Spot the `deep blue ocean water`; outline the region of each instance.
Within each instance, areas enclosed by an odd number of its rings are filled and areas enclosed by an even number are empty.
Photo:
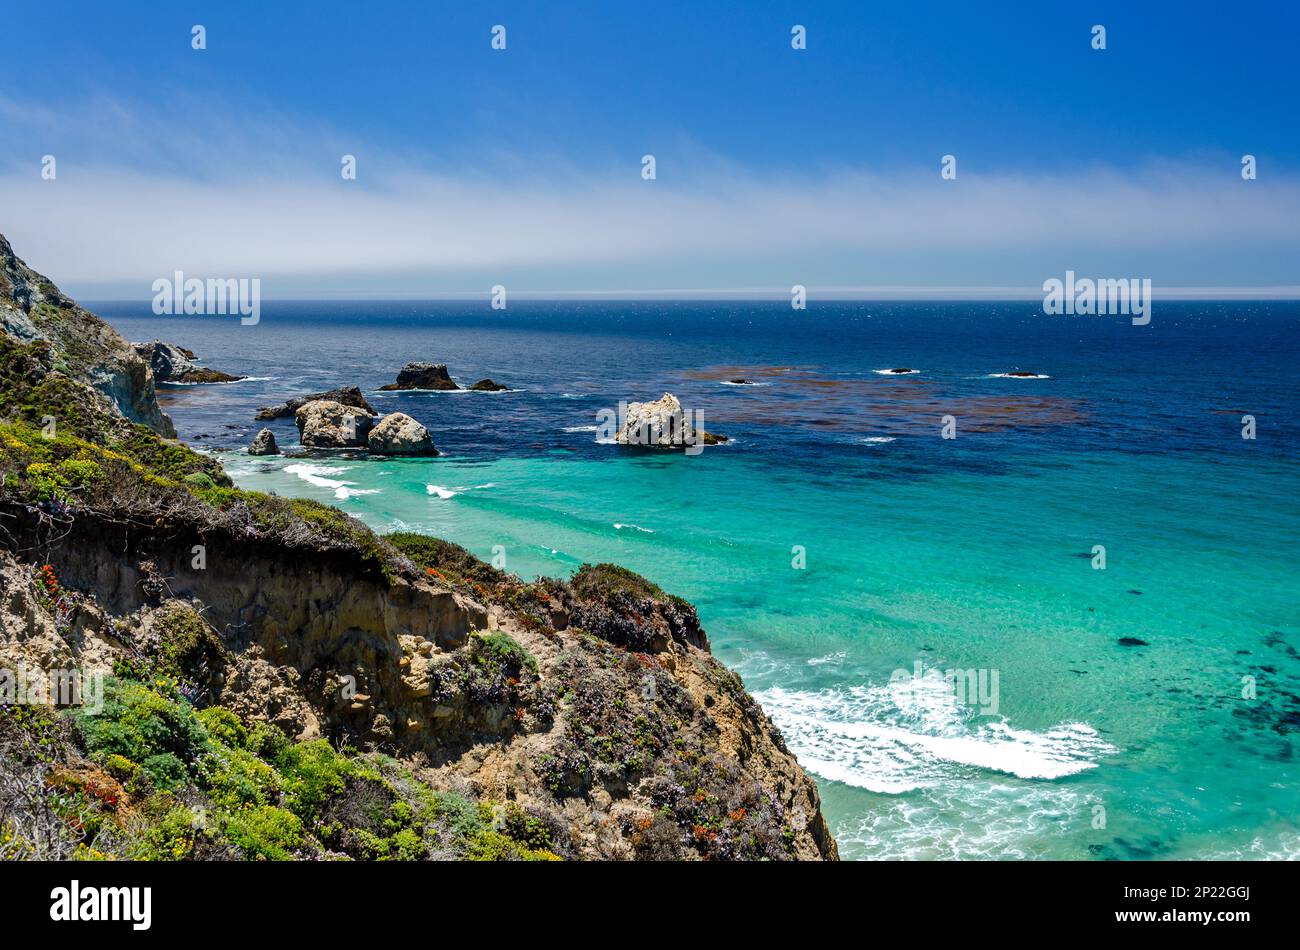
[[[1300,623],[1298,619],[1300,303],[1157,302],[1150,326],[1134,327],[1126,317],[1047,317],[1036,303],[813,303],[802,313],[778,303],[512,303],[505,312],[478,303],[267,302],[255,327],[227,317],[153,317],[147,305],[91,304],[132,340],[160,338],[194,349],[206,365],[255,378],[230,385],[166,388],[162,398],[185,440],[218,453],[239,485],[328,500],[382,530],[404,527],[446,537],[525,576],[569,573],[585,560],[621,562],[696,603],[718,656],[738,669],[818,783],[843,855],[854,858],[1174,858],[1300,855],[1297,743],[1300,738]],[[403,411],[427,424],[443,457],[423,460],[248,458],[256,408],[343,384],[359,384],[378,411]],[[596,442],[596,412],[670,391],[733,441],[696,456],[644,454]],[[410,360],[444,362],[464,386],[486,376],[512,387],[509,393],[375,393]],[[922,671],[962,670],[986,695],[957,691]],[[271,424],[282,447],[297,445],[291,419]],[[1255,417],[1256,439],[1242,439],[1243,415]],[[954,417],[956,439],[941,438],[943,417]],[[1106,568],[1095,569],[1094,546],[1105,546]]]

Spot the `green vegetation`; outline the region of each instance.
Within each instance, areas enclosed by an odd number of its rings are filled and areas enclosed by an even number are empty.
[[[384,536],[385,541],[410,560],[425,573],[451,586],[472,590],[485,595],[495,592],[498,587],[524,586],[517,577],[494,567],[478,558],[465,548],[444,540],[410,532],[395,532]]]
[[[476,659],[481,663],[500,664],[516,675],[525,670],[535,674],[539,671],[536,659],[514,639],[503,631],[476,635]]]
[[[637,573],[615,564],[602,563],[594,565],[583,564],[571,580],[571,584],[576,594],[583,599],[606,600],[625,594],[639,599],[662,600],[667,599],[662,589]]]
[[[80,708],[59,714],[23,706],[0,707],[0,743],[20,735],[25,754],[3,758],[3,769],[24,761],[45,771],[44,789],[76,850],[69,857],[171,860],[224,856],[256,860],[286,860],[311,856],[379,860],[446,858],[478,860],[555,860],[556,828],[514,803],[473,802],[455,793],[435,791],[391,758],[336,749],[323,739],[296,743],[270,723],[244,723],[232,710],[217,706],[196,710],[169,678],[160,675],[150,681],[108,678],[103,709],[97,715]],[[15,831],[0,820],[0,853],[23,853]],[[60,763],[76,760],[79,747],[86,759],[74,768]]]

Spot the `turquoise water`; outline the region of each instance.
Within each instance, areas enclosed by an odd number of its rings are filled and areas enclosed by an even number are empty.
[[[620,562],[696,603],[718,657],[737,668],[821,787],[827,815],[845,858],[1173,858],[1300,856],[1296,745],[1300,730],[1300,667],[1295,550],[1300,524],[1290,407],[1296,392],[1292,311],[1189,309],[1166,319],[1169,330],[1138,343],[1090,323],[1043,331],[1015,307],[985,316],[965,339],[954,312],[906,311],[878,314],[886,323],[776,340],[759,313],[748,332],[717,339],[690,323],[667,342],[638,322],[614,331],[554,319],[507,328],[451,317],[434,327],[406,314],[370,328],[365,347],[355,347],[356,330],[300,314],[259,339],[257,354],[230,343],[251,337],[194,323],[114,319],[133,338],[158,335],[197,348],[212,366],[274,378],[173,392],[170,407],[185,438],[221,445],[220,420],[233,420],[232,448],[251,433],[250,408],[306,390],[358,380],[372,391],[407,358],[444,358],[466,383],[487,374],[510,383],[517,393],[371,396],[381,412],[399,407],[428,423],[445,456],[428,460],[254,459],[234,451],[218,453],[239,485],[330,501],[381,530],[411,529],[451,539],[523,576],[567,574],[584,561]],[[595,442],[593,409],[669,389],[695,401],[735,442],[695,457],[643,455]],[[922,671],[972,670],[986,694],[959,694]],[[1256,411],[1269,438],[1240,439],[1241,406]],[[319,345],[289,360],[274,334],[301,341],[308,326]],[[874,370],[898,364],[922,366],[913,389]],[[1036,381],[993,377],[1014,363],[1051,377]],[[951,410],[960,422],[956,441],[938,438],[939,415]],[[766,385],[727,388],[734,374]],[[1105,546],[1105,570],[1094,567],[1093,546]]]

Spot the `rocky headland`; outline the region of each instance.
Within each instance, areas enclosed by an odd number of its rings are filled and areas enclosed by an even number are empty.
[[[837,849],[822,817],[817,789],[737,676],[713,658],[693,606],[615,565],[584,565],[572,579],[522,582],[447,542],[413,533],[379,536],[332,506],[236,489],[218,463],[182,445],[156,402],[151,366],[113,330],[22,264],[0,237],[0,668],[39,678],[61,669],[103,684],[65,702],[0,703],[0,858],[177,859],[835,859]],[[363,418],[366,442],[387,424],[395,446],[419,435],[408,423],[335,398],[332,406],[302,413],[325,437]],[[275,417],[294,415],[317,399],[304,399]]]

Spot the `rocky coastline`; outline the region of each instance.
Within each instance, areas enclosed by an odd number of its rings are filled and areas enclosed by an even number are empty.
[[[183,445],[156,401],[153,364],[160,343],[144,354],[21,262],[0,239],[0,668],[103,677],[98,711],[81,702],[0,704],[0,857],[72,859],[477,859],[827,860],[838,857],[813,783],[737,676],[713,658],[694,607],[634,573],[609,564],[584,565],[570,580],[522,581],[439,539],[408,533],[379,536],[332,506],[239,490],[215,461]],[[380,417],[353,387],[291,400],[258,418],[294,418],[304,446],[395,454],[436,454],[428,429],[402,412]],[[280,449],[265,428],[253,442],[260,455]],[[416,381],[452,380],[440,363]]]

